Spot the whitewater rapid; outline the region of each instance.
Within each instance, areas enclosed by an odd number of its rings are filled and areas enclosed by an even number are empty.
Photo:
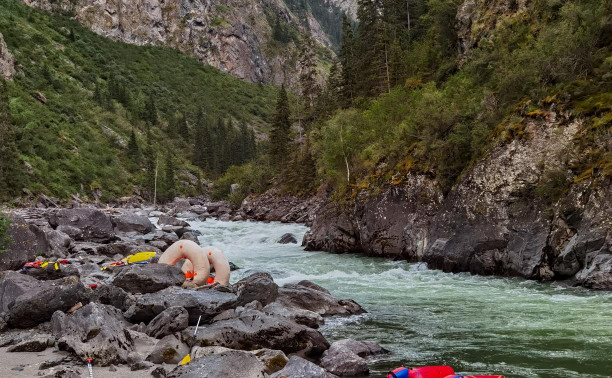
[[[321,331],[330,342],[347,337],[378,342],[393,353],[370,361],[371,376],[382,377],[390,369],[399,365],[412,366],[447,364],[464,373],[495,373],[513,377],[541,377],[545,378],[578,377],[612,377],[612,293],[601,293],[518,279],[483,277],[466,274],[450,274],[427,269],[426,265],[372,258],[359,255],[336,255],[323,252],[307,252],[298,244],[281,245],[276,243],[284,233],[293,233],[300,242],[306,230],[305,226],[293,224],[207,220],[190,222],[191,226],[201,232],[200,241],[203,245],[214,245],[224,250],[229,260],[243,268],[232,273],[232,283],[256,271],[268,271],[279,285],[307,279],[323,286],[339,297],[354,299],[367,310],[367,314],[346,318],[328,318]]]

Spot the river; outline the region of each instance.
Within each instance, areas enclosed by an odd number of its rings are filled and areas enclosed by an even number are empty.
[[[204,222],[191,222],[192,227],[202,232],[199,240],[205,245],[214,245],[223,249],[230,260],[242,268],[232,274],[232,283],[255,271],[268,271],[279,285],[306,279],[317,283],[330,290],[335,296],[354,299],[367,310],[367,314],[346,318],[328,318],[321,331],[330,342],[344,338],[376,341],[393,353],[370,361],[371,377],[383,377],[388,370],[399,365],[412,366],[447,364],[464,373],[489,373],[504,374],[507,378],[520,377],[612,377],[612,293],[600,293],[513,278],[480,277],[467,274],[451,274],[430,270],[423,264],[413,264],[355,255],[336,255],[323,252],[306,252],[297,244],[282,245],[275,242],[286,232],[294,233],[299,241],[308,229],[303,225],[253,222],[226,222],[208,220]]]

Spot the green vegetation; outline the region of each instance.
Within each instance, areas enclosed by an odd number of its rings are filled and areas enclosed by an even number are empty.
[[[137,192],[150,197],[154,190],[151,177],[158,168],[158,187],[166,166],[175,164],[177,180],[191,182],[191,186],[180,185],[176,187],[177,193],[194,194],[198,186],[190,177],[214,177],[228,167],[215,170],[193,164],[194,139],[198,113],[202,108],[208,118],[232,120],[232,133],[247,129],[266,130],[270,120],[277,89],[270,86],[247,83],[222,73],[170,48],[133,46],[101,37],[65,17],[30,8],[15,0],[0,0],[0,26],[9,50],[22,68],[12,82],[7,82],[0,98],[0,133],[4,139],[8,129],[14,131],[17,160],[27,163],[29,173],[24,175],[9,174],[11,178],[24,178],[25,182],[10,184],[11,188],[0,188],[3,196],[17,196],[24,186],[36,193],[44,193],[64,198],[74,193],[90,195],[92,189],[101,189],[106,199]],[[216,140],[215,148],[228,151],[235,139]],[[25,164],[19,162],[10,166],[25,169]],[[8,106],[10,118],[1,111]]]
[[[7,252],[8,248],[9,247],[11,242],[11,238],[9,234],[8,235],[8,231],[10,224],[10,220],[2,214],[0,214],[0,253],[3,253]]]

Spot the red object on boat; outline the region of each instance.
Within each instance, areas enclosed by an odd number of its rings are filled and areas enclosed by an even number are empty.
[[[207,284],[213,284],[215,282],[214,277],[209,277],[207,280]]]
[[[409,378],[445,378],[449,375],[454,375],[454,370],[449,366],[428,366],[422,367],[409,369]]]
[[[457,375],[453,374],[445,377],[443,378],[504,378],[504,376],[500,375],[479,375],[471,376]]]
[[[89,287],[93,289],[95,289],[99,286],[96,284],[89,284]]]

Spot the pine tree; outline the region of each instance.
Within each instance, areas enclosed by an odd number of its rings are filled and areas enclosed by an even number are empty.
[[[356,85],[356,91],[358,95],[367,96],[375,96],[388,89],[387,71],[388,65],[388,54],[386,42],[385,26],[380,17],[382,5],[380,0],[358,0],[358,17],[360,22],[357,29],[357,34],[355,48],[354,70],[355,76],[359,78]]]
[[[314,52],[314,47],[315,43],[313,38],[309,34],[305,36],[300,48],[299,59],[299,64],[300,70],[299,79],[301,94],[305,102],[305,111],[309,115],[314,105],[315,99],[319,89],[317,81],[317,77],[316,62]]]
[[[182,113],[179,115],[178,122],[177,131],[180,136],[186,141],[188,141],[190,137],[190,134],[186,118]]]
[[[345,13],[343,13],[342,20],[342,44],[340,48],[340,63],[342,74],[342,93],[343,105],[347,106],[351,104],[353,100],[355,92],[355,57],[354,53],[355,43],[353,28],[351,22]]]
[[[8,106],[8,98],[4,82],[0,81],[0,181],[0,201],[11,199],[19,194],[23,181],[24,174],[23,169],[23,164],[20,160],[16,144],[15,128],[13,124]]]
[[[165,175],[164,186],[166,199],[170,200],[174,199],[176,192],[176,185],[175,172],[176,168],[173,159],[171,151],[167,149],[165,158],[166,162],[165,167]]]
[[[144,111],[142,119],[150,126],[157,125],[158,121],[157,109],[155,104],[155,100],[153,95],[151,92],[145,104]]]
[[[134,160],[138,160],[140,157],[140,152],[136,137],[136,135],[134,130],[133,128],[130,135],[130,139],[128,143],[128,147],[127,154],[130,159]]]
[[[270,136],[270,154],[272,159],[272,163],[279,166],[286,161],[289,141],[290,123],[290,113],[287,93],[283,85],[280,90],[276,105],[276,110],[272,126],[272,130]]]
[[[154,201],[154,195],[156,183],[157,158],[157,154],[153,146],[152,137],[150,133],[148,133],[147,138],[147,146],[145,152],[145,174],[144,191],[147,195],[150,201]]]
[[[206,117],[202,108],[200,108],[196,118],[196,134],[194,140],[193,163],[202,169],[207,170],[211,169],[211,166],[207,163],[209,162],[208,155],[208,146],[210,142],[210,137],[208,134],[208,126],[206,121]]]

